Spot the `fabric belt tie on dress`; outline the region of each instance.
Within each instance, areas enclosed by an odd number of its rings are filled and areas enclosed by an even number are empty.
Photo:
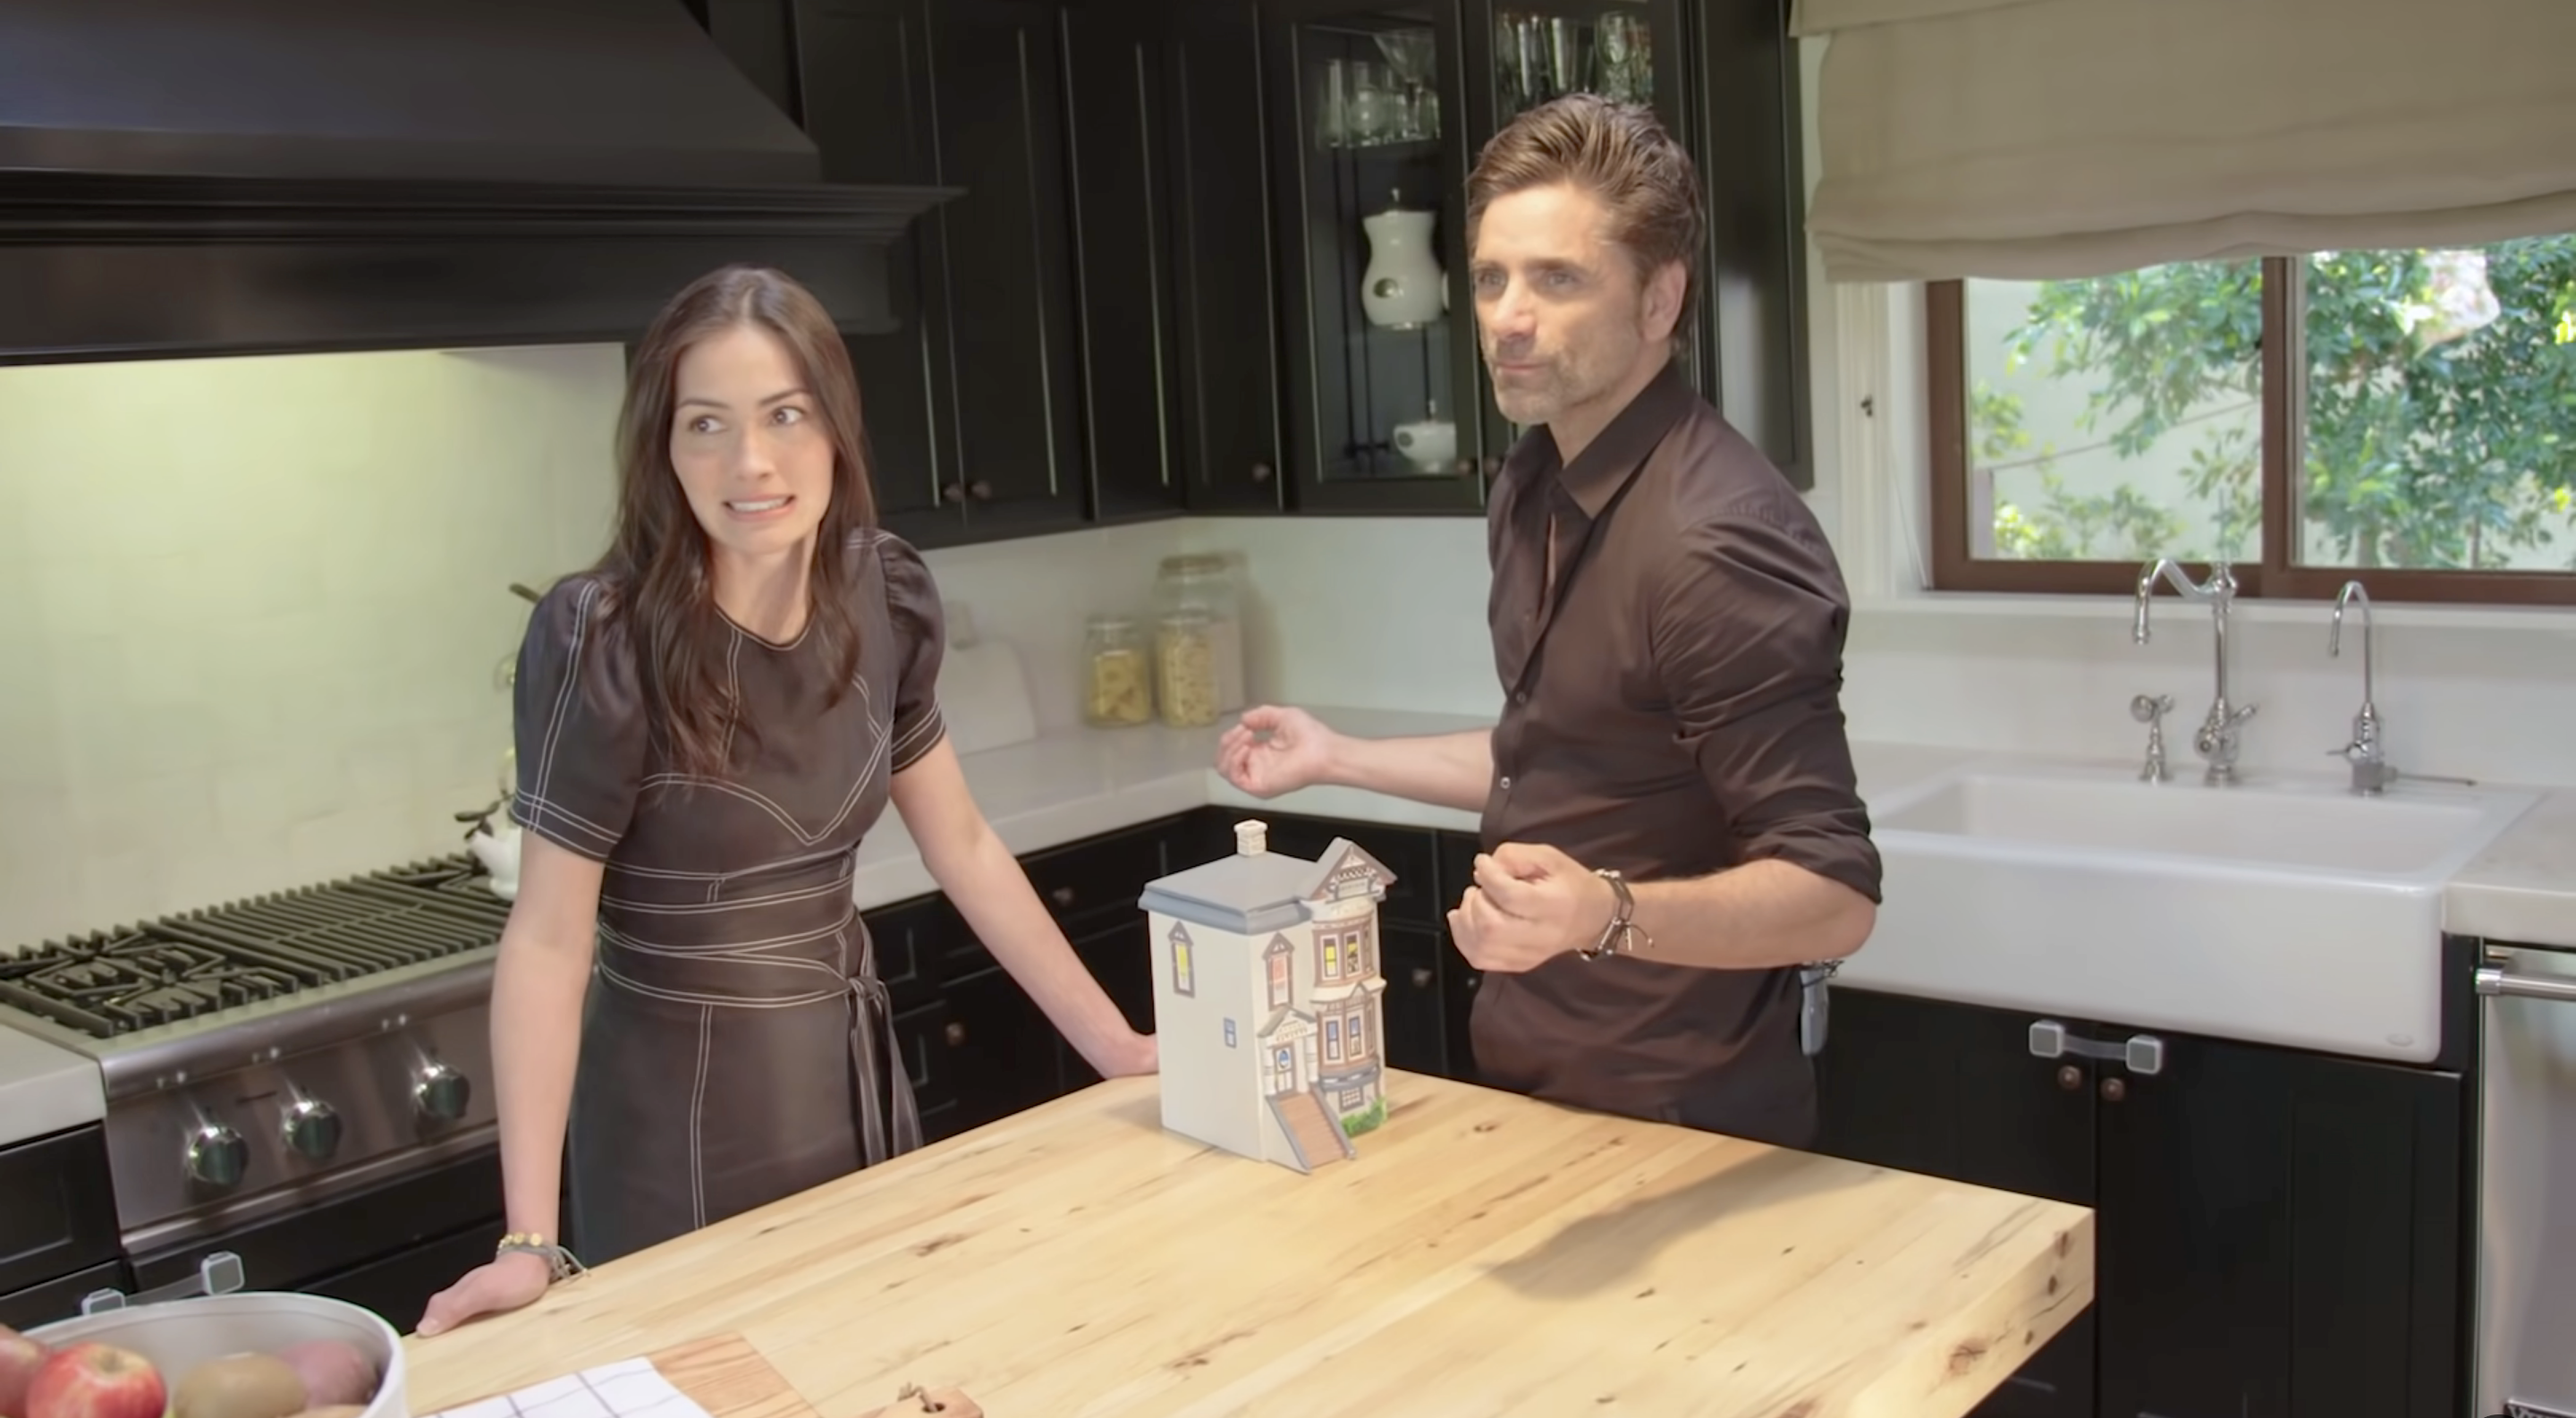
[[[888,1072],[881,1095],[888,1100],[892,1146],[876,1109],[861,1107],[862,1141],[866,1163],[872,1166],[923,1146],[922,1129],[901,1045],[893,1026],[890,992],[882,981],[869,972],[849,979],[853,1005],[850,1038],[855,1076],[864,1083],[872,1074],[866,1064],[867,1034],[871,1026],[884,1041]]]

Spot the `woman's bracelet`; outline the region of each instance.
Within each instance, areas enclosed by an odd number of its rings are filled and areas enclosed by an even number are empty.
[[[583,1273],[587,1270],[572,1253],[561,1245],[549,1243],[542,1233],[507,1233],[496,1248],[496,1258],[514,1252],[526,1252],[542,1256],[548,1263],[550,1282],[560,1281]]]

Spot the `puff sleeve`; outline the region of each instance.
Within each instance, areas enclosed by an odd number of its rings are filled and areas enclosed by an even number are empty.
[[[605,624],[606,589],[596,578],[570,577],[549,589],[532,614],[519,653],[513,699],[517,781],[513,812],[522,827],[590,860],[605,862],[628,830],[644,773],[646,709],[632,652],[624,635]]]
[[[943,607],[932,574],[916,549],[899,537],[884,535],[879,543],[889,621],[896,644],[897,680],[890,749],[890,771],[900,773],[938,745],[946,733],[937,698],[937,682],[944,656],[945,628]]]

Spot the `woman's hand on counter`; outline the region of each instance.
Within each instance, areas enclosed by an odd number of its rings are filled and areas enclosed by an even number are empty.
[[[442,1333],[480,1315],[515,1310],[537,1299],[550,1285],[550,1268],[544,1257],[530,1252],[513,1251],[471,1270],[454,1285],[432,1297],[416,1332],[424,1338]]]
[[[1093,1062],[1094,1069],[1106,1078],[1151,1074],[1159,1072],[1159,1056],[1157,1035],[1131,1033],[1117,1045],[1116,1053],[1108,1059]]]

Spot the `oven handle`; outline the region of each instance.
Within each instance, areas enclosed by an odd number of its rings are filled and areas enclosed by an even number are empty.
[[[2476,993],[2487,996],[2507,996],[2563,1002],[2576,1003],[2576,978],[2516,974],[2495,966],[2484,966],[2474,973]]]

